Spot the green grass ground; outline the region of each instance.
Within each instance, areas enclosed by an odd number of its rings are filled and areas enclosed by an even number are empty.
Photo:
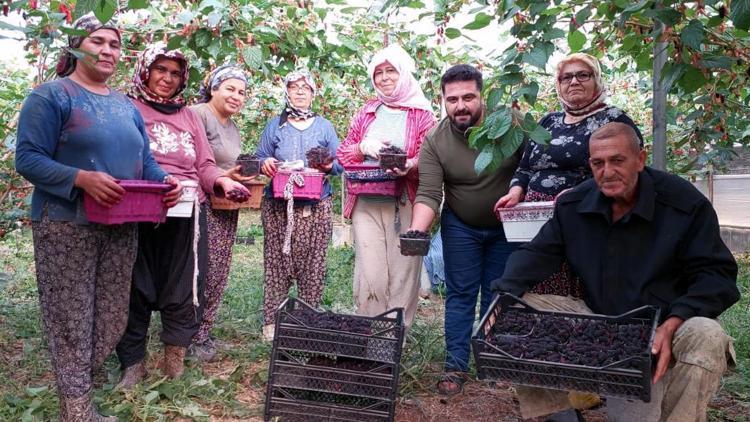
[[[158,317],[152,328],[148,364],[151,374],[145,383],[126,393],[112,390],[120,371],[113,355],[97,375],[95,401],[104,413],[118,415],[121,420],[159,421],[164,420],[258,420],[262,417],[269,345],[259,339],[262,322],[262,234],[255,215],[243,215],[239,232],[241,236],[254,236],[255,244],[235,246],[229,284],[214,335],[231,345],[218,362],[201,366],[191,361],[183,378],[173,381],[163,379],[155,365],[162,350],[158,340]],[[14,231],[0,241],[0,398],[0,420],[43,421],[56,419],[57,400],[40,322],[34,274],[30,230]],[[421,302],[418,317],[409,335],[409,342],[402,359],[400,394],[403,406],[421,406],[420,415],[427,415],[423,420],[431,420],[430,413],[437,406],[447,413],[444,400],[434,399],[434,386],[440,372],[443,353],[442,302]],[[750,400],[750,257],[740,257],[742,301],[723,315],[721,320],[734,337],[739,361],[738,370],[725,378],[723,400],[710,411],[712,420],[739,420]],[[341,312],[352,312],[351,278],[354,256],[351,248],[333,249],[329,250],[328,269],[323,307]],[[448,407],[459,409],[452,417],[462,421],[461,412],[471,415],[489,402],[480,398],[476,403],[448,403]],[[503,391],[488,394],[502,395],[504,405],[513,406],[511,393]],[[483,394],[489,389],[477,382],[471,391]],[[401,420],[413,420],[413,413],[402,413]]]

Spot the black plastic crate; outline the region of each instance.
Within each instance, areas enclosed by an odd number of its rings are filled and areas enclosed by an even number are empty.
[[[395,309],[375,317],[336,314],[315,309],[300,300],[290,298],[281,305],[276,315],[276,326],[269,371],[265,413],[265,420],[294,421],[391,421],[394,415],[399,373],[399,366],[404,330],[401,309]]]
[[[495,298],[472,336],[472,346],[477,367],[480,378],[499,380],[515,384],[564,390],[572,390],[592,392],[607,396],[613,396],[638,399],[650,403],[652,366],[651,348],[659,318],[659,309],[651,306],[645,306],[618,316],[590,315],[537,310],[518,298],[508,294],[503,294]],[[493,334],[493,326],[503,318],[503,313],[508,311],[539,316],[550,315],[560,321],[573,326],[594,321],[604,322],[609,326],[620,328],[629,325],[642,326],[648,338],[647,344],[642,351],[615,362],[608,362],[600,366],[590,366],[579,364],[554,362],[538,359],[519,357],[517,350],[511,350],[512,346],[503,347],[488,341],[488,337]],[[533,333],[533,327],[527,335],[510,336],[500,335],[508,337],[516,337],[516,341]],[[511,303],[503,307],[501,303]]]

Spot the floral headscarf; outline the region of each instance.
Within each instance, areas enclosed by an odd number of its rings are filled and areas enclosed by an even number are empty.
[[[566,113],[570,116],[568,120],[572,123],[580,121],[607,106],[606,102],[608,95],[606,88],[603,84],[601,68],[598,60],[594,57],[588,54],[582,53],[575,53],[568,56],[558,63],[556,74],[556,90],[560,101]],[[582,63],[592,71],[596,92],[592,100],[588,104],[582,105],[575,105],[568,102],[564,99],[561,93],[562,85],[559,79],[562,71],[566,65],[576,61]]]
[[[187,85],[189,70],[189,65],[186,58],[179,49],[167,50],[167,45],[163,42],[157,42],[147,47],[138,57],[133,78],[133,85],[130,90],[129,95],[134,98],[138,98],[143,100],[161,111],[168,113],[174,113],[186,104],[182,94]],[[180,63],[181,69],[181,81],[174,95],[170,98],[164,98],[158,95],[149,89],[147,85],[149,78],[150,68],[156,60],[162,58],[166,58],[174,60]]]
[[[79,35],[71,35],[68,39],[68,47],[63,49],[63,53],[58,60],[55,71],[59,77],[66,77],[73,73],[77,60],[70,50],[80,48],[83,41],[87,36]],[[119,30],[116,26],[102,24],[95,16],[93,12],[90,12],[75,21],[73,27],[74,30],[82,30],[90,34],[100,29],[108,29],[115,32],[119,40],[121,40],[121,34]]]
[[[401,107],[423,109],[428,111],[432,111],[432,107],[430,102],[425,96],[413,74],[416,68],[414,61],[403,48],[396,44],[392,44],[374,55],[369,64],[367,69],[372,85],[375,89],[378,99],[386,105],[394,107]],[[399,78],[393,93],[389,96],[384,95],[376,88],[374,78],[374,72],[376,67],[386,62],[392,65],[399,73]]]
[[[238,67],[229,64],[225,64],[216,68],[207,75],[200,89],[200,94],[201,98],[198,102],[202,103],[206,103],[210,101],[212,97],[212,91],[216,90],[225,81],[231,79],[236,79],[242,81],[246,86],[248,82],[245,73]]]
[[[314,80],[310,72],[304,69],[299,69],[288,74],[284,79],[285,106],[285,117],[288,116],[307,119],[316,115],[311,108],[305,109],[301,109],[293,105],[290,96],[288,88],[289,83],[303,79],[306,84],[309,85],[312,90],[312,96],[315,97],[317,91]]]

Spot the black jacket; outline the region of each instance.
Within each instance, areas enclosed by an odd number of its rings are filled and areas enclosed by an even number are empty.
[[[736,285],[737,265],[732,255],[721,239],[717,216],[709,201],[688,182],[677,176],[646,167],[639,175],[637,202],[634,209],[614,224],[611,220],[611,200],[602,194],[593,180],[589,180],[558,197],[553,217],[532,241],[521,246],[508,260],[503,277],[492,282],[493,289],[520,295],[558,270],[565,259],[582,281],[585,303],[596,313],[617,315],[646,304],[659,306],[663,320],[672,315],[685,319],[696,316],[715,318],[739,299],[739,292]]]

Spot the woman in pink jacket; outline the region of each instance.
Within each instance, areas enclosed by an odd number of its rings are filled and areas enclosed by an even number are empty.
[[[421,257],[400,255],[398,236],[409,227],[418,184],[418,153],[426,133],[436,124],[431,105],[425,97],[412,73],[415,69],[414,62],[400,46],[392,45],[375,54],[367,68],[378,98],[367,102],[354,117],[348,135],[338,149],[337,157],[345,168],[364,163],[377,164],[380,149],[389,146],[399,147],[407,153],[406,170],[393,169],[388,171],[403,179],[405,190],[399,197],[360,195],[348,195],[345,204],[344,216],[352,220],[355,249],[354,296],[358,315],[374,316],[396,307],[404,308],[405,324],[410,327],[417,308]]]

